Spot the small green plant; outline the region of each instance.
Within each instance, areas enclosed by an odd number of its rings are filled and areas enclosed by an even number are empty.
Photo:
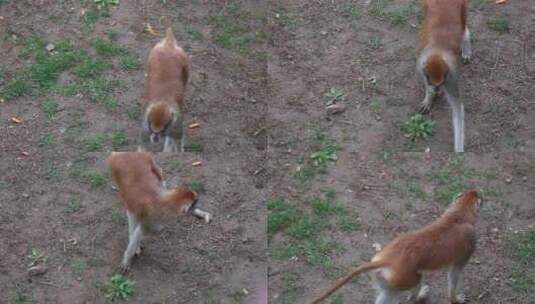
[[[113,6],[115,6],[119,5],[119,0],[94,0],[94,1],[96,5],[99,10],[106,10]]]
[[[525,232],[521,232],[515,233],[507,238],[505,247],[507,255],[514,260],[512,269],[511,278],[513,288],[518,291],[528,294],[533,294],[535,283],[535,275],[529,272],[529,269],[533,269],[533,262],[535,258],[535,231],[527,231]]]
[[[45,262],[49,259],[48,258],[45,254],[34,248],[33,250],[32,248],[30,255],[28,255],[29,260],[30,258],[30,263],[27,265],[30,267],[34,266],[39,263],[47,263]]]
[[[369,40],[368,44],[370,47],[371,48],[374,50],[381,48],[383,44],[382,37],[378,36],[374,36]]]
[[[106,184],[107,180],[107,176],[104,174],[100,172],[94,171],[89,171],[91,170],[87,171],[81,172],[80,177],[81,177],[83,181],[87,182],[93,187],[98,188],[102,187]]]
[[[379,100],[375,99],[371,101],[369,106],[374,113],[378,114],[382,109],[382,104]]]
[[[326,106],[331,105],[338,102],[344,102],[346,98],[346,95],[344,91],[340,89],[334,88],[330,88],[330,89],[325,95]]]
[[[68,204],[66,208],[66,212],[69,213],[74,213],[80,210],[81,207],[80,202],[78,199],[71,199]]]
[[[114,301],[120,299],[126,299],[134,294],[135,288],[136,283],[133,281],[118,274],[111,277],[109,282],[106,287],[106,292],[105,296],[107,300]]]
[[[110,40],[101,38],[97,38],[92,41],[92,42],[97,54],[103,57],[112,57],[120,55],[127,55],[128,51],[122,46]]]
[[[490,29],[499,33],[504,33],[509,31],[509,23],[507,19],[503,18],[496,18],[487,21],[487,25]]]
[[[311,158],[314,166],[316,167],[325,166],[330,162],[335,162],[337,159],[336,151],[339,149],[337,145],[331,144],[327,144],[320,149],[320,150],[315,152],[311,154],[310,158]]]
[[[435,122],[427,119],[421,114],[418,113],[410,117],[409,121],[405,122],[402,126],[402,130],[405,132],[405,136],[411,140],[411,141],[415,141],[419,139],[425,139],[432,136],[434,128]]]

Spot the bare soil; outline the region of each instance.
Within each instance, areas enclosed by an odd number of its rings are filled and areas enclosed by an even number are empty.
[[[160,38],[146,32],[147,21],[158,34],[172,25],[179,44],[192,56],[192,73],[186,99],[187,108],[186,125],[197,122],[201,128],[188,129],[188,143],[194,146],[191,153],[165,155],[158,152],[156,159],[164,170],[168,185],[186,183],[203,188],[200,203],[214,215],[214,222],[208,225],[188,217],[168,221],[163,233],[145,239],[145,248],[128,277],[136,282],[136,289],[128,303],[239,303],[256,302],[266,290],[266,252],[264,192],[265,178],[263,166],[266,136],[262,129],[266,108],[262,97],[265,93],[265,61],[257,60],[263,53],[261,5],[251,1],[234,2],[232,7],[225,1],[120,1],[119,6],[111,9],[108,17],[100,16],[89,29],[83,16],[95,9],[93,1],[2,1],[0,8],[2,40],[2,64],[9,71],[22,70],[33,62],[20,57],[25,39],[36,36],[49,43],[65,39],[95,57],[92,40],[105,37],[113,30],[116,43],[127,48],[140,59],[142,69],[126,70],[120,68],[119,57],[113,59],[113,66],[102,75],[117,82],[112,94],[117,101],[116,107],[108,107],[82,93],[71,96],[43,92],[2,100],[0,115],[1,170],[4,174],[0,181],[0,303],[105,303],[106,282],[116,271],[127,242],[126,218],[120,206],[104,161],[110,150],[136,150],[141,122],[138,105],[143,92],[144,72],[143,64],[150,49]],[[47,273],[30,278],[27,270],[33,248],[47,256]],[[247,38],[238,48],[214,42],[225,31],[212,20],[218,16],[226,27],[236,26],[229,39]],[[43,104],[52,98],[58,105],[53,117],[48,117]],[[60,75],[58,88],[75,78],[71,70]],[[119,130],[123,135],[117,147],[108,135]],[[199,159],[204,163],[199,167],[192,167],[191,163]],[[21,124],[13,123],[12,116],[21,119]]]

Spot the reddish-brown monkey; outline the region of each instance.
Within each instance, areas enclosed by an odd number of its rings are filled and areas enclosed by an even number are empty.
[[[425,85],[425,96],[420,109],[423,113],[429,111],[435,97],[442,90],[445,94],[452,111],[452,120],[454,131],[454,152],[464,152],[464,105],[460,99],[459,88],[459,55],[467,62],[471,56],[470,33],[466,24],[467,16],[467,0],[423,0],[424,19],[420,33],[421,51],[417,63],[417,75]]]
[[[322,301],[357,275],[365,272],[372,271],[374,279],[374,284],[378,292],[375,304],[394,304],[399,294],[404,291],[411,291],[411,298],[419,302],[425,299],[429,290],[428,286],[422,284],[422,272],[435,271],[448,268],[448,281],[449,295],[451,303],[464,303],[465,296],[457,293],[458,280],[462,269],[466,264],[474,251],[476,243],[475,226],[477,215],[481,202],[481,198],[476,190],[469,190],[459,194],[450,207],[434,222],[427,226],[416,231],[401,235],[388,244],[368,262],[360,266],[344,277],[338,280],[335,285],[311,303],[315,304]]]
[[[129,243],[124,255],[120,268],[124,272],[128,271],[133,256],[140,253],[141,249],[140,244],[143,234],[151,230],[150,228],[157,224],[162,217],[170,217],[182,215],[187,213],[203,219],[208,223],[211,219],[211,214],[198,208],[197,203],[197,194],[183,187],[167,190],[162,177],[162,171],[156,164],[151,154],[143,152],[112,152],[107,160],[111,170],[113,179],[118,187],[120,200],[126,211],[128,219]]]
[[[147,65],[147,77],[143,102],[145,112],[143,120],[140,151],[151,143],[157,143],[161,137],[164,141],[164,152],[172,152],[178,150],[177,142],[180,141],[180,148],[183,153],[184,148],[185,132],[183,128],[184,97],[189,76],[190,60],[182,48],[177,46],[176,40],[171,28],[168,28],[164,39],[154,46],[150,52]]]

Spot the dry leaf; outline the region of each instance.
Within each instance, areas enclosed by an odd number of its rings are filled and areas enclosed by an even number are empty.
[[[496,4],[505,4],[507,1],[508,0],[496,0]]]
[[[23,121],[22,120],[15,117],[12,117],[11,120],[13,122],[19,124]]]
[[[201,166],[202,165],[202,161],[196,161],[192,163],[192,166],[197,167],[197,166]]]
[[[191,129],[199,127],[201,125],[198,123],[193,123],[188,126],[190,129]]]
[[[164,35],[157,34],[154,30],[150,24],[150,23],[147,22],[147,31],[151,34],[155,36],[162,36]]]
[[[29,152],[25,151],[21,151],[21,154],[24,156],[29,156],[30,155]]]

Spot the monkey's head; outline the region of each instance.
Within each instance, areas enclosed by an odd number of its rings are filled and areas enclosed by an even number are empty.
[[[148,109],[147,117],[148,123],[148,128],[150,132],[150,139],[152,143],[158,143],[160,136],[164,135],[167,129],[171,124],[174,118],[174,113],[170,107],[164,102],[160,102],[155,104]]]
[[[426,77],[427,83],[433,87],[436,93],[438,93],[439,88],[443,85],[449,73],[449,69],[448,65],[441,54],[431,54],[428,58],[423,67],[424,74]]]
[[[175,204],[184,214],[189,213],[194,209],[198,201],[198,194],[194,191],[182,186],[172,189],[171,199],[173,204]]]
[[[481,195],[478,191],[474,189],[470,189],[465,191],[458,194],[456,198],[456,203],[461,205],[472,210],[476,213],[477,213],[482,206],[483,201]]]

